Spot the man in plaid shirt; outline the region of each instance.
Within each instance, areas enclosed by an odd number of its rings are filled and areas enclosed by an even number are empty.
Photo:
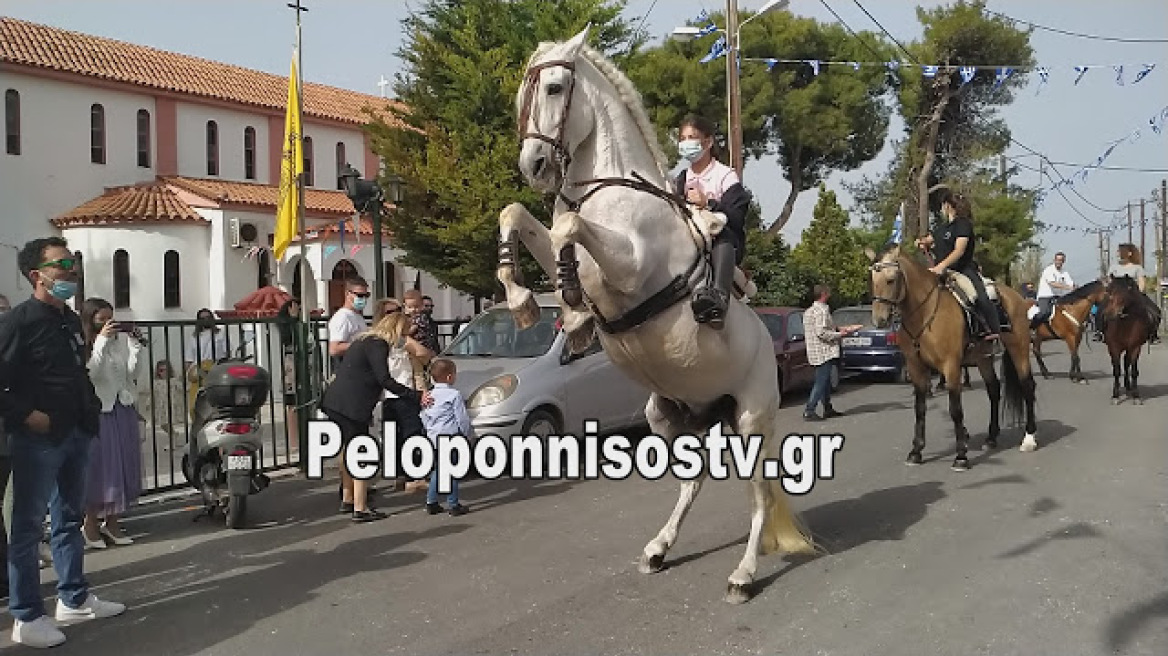
[[[863,325],[853,325],[840,328],[835,328],[827,302],[832,291],[828,285],[819,284],[814,287],[815,302],[804,312],[804,327],[806,338],[806,351],[809,363],[816,368],[815,382],[803,414],[804,419],[808,421],[821,421],[815,410],[821,400],[824,406],[824,419],[841,416],[832,406],[830,396],[831,391],[830,378],[833,367],[837,366],[840,355],[840,341],[843,337],[862,329]]]

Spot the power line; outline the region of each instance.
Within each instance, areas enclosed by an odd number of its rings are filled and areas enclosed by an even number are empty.
[[[820,0],[821,3],[851,35],[878,58],[882,57],[881,53],[877,52],[866,40],[861,38],[858,33],[853,30],[825,0]]]
[[[1046,159],[1048,162],[1062,166],[1084,167],[1101,170],[1152,173],[1168,173],[1168,169],[1158,168],[1122,167],[1117,167],[1077,163],[1063,162]],[[1007,156],[1008,159],[1014,160],[1020,157],[1033,156],[1029,154],[1023,155]],[[1030,167],[1023,167],[1028,168],[1034,169]]]
[[[648,10],[642,16],[637,26],[637,28],[632,31],[632,34],[635,35],[640,32],[643,27],[645,22],[649,16],[653,11],[658,1],[659,0],[653,0],[653,1]]]
[[[1069,31],[1043,25],[1005,15],[988,9],[984,9],[985,12],[1005,19],[1028,25],[1035,28],[1065,35],[1097,40],[1130,43],[1168,43],[1168,39],[1145,39],[1103,36]]]
[[[921,65],[907,48],[906,48],[876,19],[872,15],[858,0],[852,0],[865,14],[870,19],[904,52],[912,62],[918,65]]]

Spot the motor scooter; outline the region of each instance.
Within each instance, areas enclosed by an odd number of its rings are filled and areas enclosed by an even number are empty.
[[[263,368],[250,362],[251,356],[221,359],[209,369],[195,398],[190,440],[182,460],[182,469],[188,481],[201,495],[206,513],[195,517],[212,516],[218,511],[223,511],[228,529],[241,528],[245,521],[249,496],[261,492],[269,486],[270,478],[262,472],[260,457],[261,444],[259,415],[270,391],[270,374]]]

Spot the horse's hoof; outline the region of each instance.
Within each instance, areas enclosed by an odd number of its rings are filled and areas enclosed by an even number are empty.
[[[1121,401],[1119,398],[1115,397],[1114,396],[1111,400],[1112,405],[1119,405]]]
[[[659,554],[652,556],[642,555],[638,570],[643,574],[651,574],[660,572],[663,568],[664,562],[664,554]]]
[[[956,458],[951,468],[953,471],[962,472],[967,471],[971,468],[967,458]]]
[[[1038,447],[1035,435],[1033,434],[1026,434],[1019,448],[1020,452],[1034,452]]]
[[[725,597],[725,602],[735,605],[739,605],[747,602],[751,599],[751,595],[746,585],[729,583]]]
[[[1133,404],[1136,405],[1144,405],[1144,402],[1142,398],[1136,398],[1134,399],[1133,400]]]
[[[905,464],[912,466],[921,465],[923,461],[923,456],[919,453],[914,452],[909,454],[906,460]]]

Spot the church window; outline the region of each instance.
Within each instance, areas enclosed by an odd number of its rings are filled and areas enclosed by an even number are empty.
[[[103,105],[98,104],[91,105],[91,163],[100,164],[106,164],[106,149],[105,118]]]
[[[20,119],[20,96],[18,91],[14,89],[8,89],[5,93],[5,119],[6,153],[12,155],[20,155],[21,148]]]
[[[311,137],[304,137],[303,142],[303,151],[305,186],[314,186],[313,159],[313,143]]]
[[[218,127],[216,121],[208,121],[206,125],[206,145],[207,175],[211,176],[215,176],[219,175],[219,150]]]
[[[114,304],[115,309],[130,308],[130,272],[128,251],[120,249],[114,253],[113,262]]]
[[[145,109],[140,109],[137,113],[137,167],[150,168],[151,164],[151,136],[150,113]]]
[[[176,250],[168,250],[164,256],[164,272],[163,276],[164,308],[178,308],[181,304],[180,256]]]
[[[256,180],[256,136],[255,129],[249,126],[244,129],[244,160],[245,178],[249,180]]]

